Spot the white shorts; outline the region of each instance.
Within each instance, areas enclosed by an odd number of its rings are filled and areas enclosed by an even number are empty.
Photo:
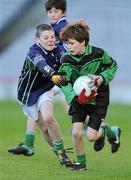
[[[60,95],[64,96],[63,92],[61,90],[58,86],[55,85],[50,91],[51,92],[53,96],[59,95],[62,96]]]
[[[31,106],[27,106],[23,104],[20,102],[19,101],[21,108],[22,106],[23,111],[25,115],[31,117],[31,118],[34,122],[38,120],[38,112],[40,111],[40,107],[43,102],[45,102],[49,101],[53,103],[54,103],[54,96],[51,91],[53,90],[49,91],[48,91],[44,93],[40,96],[35,104]]]

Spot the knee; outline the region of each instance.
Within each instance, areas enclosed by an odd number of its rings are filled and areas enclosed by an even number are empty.
[[[46,125],[49,125],[53,123],[54,122],[54,118],[51,116],[49,116],[45,118],[44,121]]]
[[[79,132],[75,130],[73,130],[72,133],[73,138],[76,139],[81,140],[83,136],[83,132]]]

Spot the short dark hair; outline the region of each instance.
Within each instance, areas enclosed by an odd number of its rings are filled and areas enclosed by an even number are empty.
[[[63,11],[64,13],[66,10],[66,0],[46,0],[45,3],[45,7],[46,11],[47,11],[54,7],[57,9],[59,9]]]
[[[62,40],[66,42],[69,42],[67,41],[71,38],[72,39],[74,39],[81,43],[81,42],[85,41],[86,46],[89,42],[89,27],[87,23],[85,22],[87,21],[81,20],[80,21],[74,22],[69,23],[65,28],[63,28],[60,35]]]
[[[54,31],[52,27],[50,25],[46,24],[41,24],[36,27],[36,31],[35,35],[36,37],[40,37],[41,33],[44,31],[49,30],[50,32],[50,30]]]

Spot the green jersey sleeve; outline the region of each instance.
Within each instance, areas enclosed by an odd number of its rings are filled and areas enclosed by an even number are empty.
[[[102,58],[102,70],[100,74],[101,75],[102,75],[104,79],[104,83],[105,85],[109,83],[114,77],[117,69],[117,65],[116,61],[111,58],[105,51]]]

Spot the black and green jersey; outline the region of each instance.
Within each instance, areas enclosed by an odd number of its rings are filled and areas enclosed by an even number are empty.
[[[64,56],[62,60],[62,64],[60,68],[59,67],[59,72],[64,73],[66,77],[69,82],[65,85],[61,87],[62,90],[65,95],[66,99],[69,105],[71,103],[73,99],[76,95],[74,91],[73,90],[73,84],[74,82],[79,76],[91,74],[100,75],[104,78],[104,81],[98,90],[98,94],[94,102],[88,102],[90,103],[104,105],[108,105],[109,103],[109,83],[114,77],[117,67],[116,61],[111,58],[105,51],[99,48],[91,46],[92,45],[87,45],[86,50],[84,54],[80,56],[74,56],[69,52]]]

